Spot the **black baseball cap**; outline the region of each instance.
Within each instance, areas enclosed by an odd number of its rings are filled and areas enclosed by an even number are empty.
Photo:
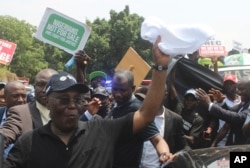
[[[46,88],[46,95],[47,95],[52,92],[54,92],[63,91],[71,88],[75,88],[80,93],[87,93],[89,91],[89,87],[86,85],[81,83],[77,83],[76,79],[70,74],[66,72],[60,72],[60,73],[52,75],[52,76],[48,82],[47,81]]]
[[[92,97],[97,96],[95,95],[99,95],[107,97],[109,96],[109,94],[105,87],[99,86],[98,87],[94,89],[92,93]]]

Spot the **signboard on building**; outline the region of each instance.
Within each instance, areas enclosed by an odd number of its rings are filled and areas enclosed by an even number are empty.
[[[12,59],[15,52],[16,46],[16,44],[2,39],[0,39],[0,63],[7,65],[9,65]]]
[[[67,16],[50,8],[47,8],[41,21],[38,29],[35,35],[36,38],[46,43],[48,43],[64,50],[69,53],[73,55],[79,50],[82,50],[84,47],[90,34],[91,30],[87,25]]]

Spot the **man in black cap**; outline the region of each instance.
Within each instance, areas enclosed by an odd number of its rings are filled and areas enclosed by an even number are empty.
[[[201,140],[200,136],[202,131],[203,131],[203,125],[204,121],[203,119],[196,110],[196,108],[198,105],[198,96],[195,90],[196,89],[190,88],[192,89],[189,89],[185,92],[183,106],[181,113],[181,115],[183,119],[184,137],[187,141],[189,145],[192,149],[196,149],[201,148]]]
[[[110,109],[111,104],[110,99],[110,95],[106,88],[101,86],[98,86],[97,88],[93,90],[92,97],[93,98],[95,97],[99,99],[100,101],[101,99],[102,105],[97,113],[99,115],[103,118],[105,118],[107,114]]]
[[[94,119],[101,119],[106,117],[108,112],[110,109],[111,103],[109,97],[110,95],[106,89],[107,88],[101,87],[103,86],[99,86],[93,90],[91,97],[91,99],[96,98],[98,98],[101,102],[101,106],[97,112],[96,114],[91,114],[89,110],[86,110],[82,116],[81,114],[80,120],[82,121],[86,121]]]
[[[82,100],[81,93],[86,93],[88,89],[87,85],[77,83],[74,77],[67,73],[63,72],[52,76],[46,87],[47,103],[47,107],[50,111],[51,121],[46,125],[24,135],[19,138],[10,152],[4,166],[5,168],[12,167],[53,168],[57,167],[88,168],[112,167],[114,148],[117,144],[117,142],[126,143],[127,139],[140,131],[153,121],[156,114],[156,109],[159,109],[164,95],[164,90],[166,79],[166,66],[169,61],[169,56],[164,54],[159,50],[158,45],[160,41],[160,36],[153,48],[155,67],[152,77],[152,84],[140,109],[123,117],[113,120],[96,120],[89,122],[83,122],[79,121],[79,116],[82,106]],[[93,106],[92,110],[98,110],[100,101],[96,100],[88,105]],[[166,157],[161,159],[167,160],[170,158]]]

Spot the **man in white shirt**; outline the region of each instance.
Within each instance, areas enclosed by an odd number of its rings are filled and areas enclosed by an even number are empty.
[[[165,140],[168,144],[171,153],[175,153],[180,150],[185,149],[190,149],[184,137],[183,126],[183,121],[181,116],[175,112],[172,111],[168,109],[163,105],[167,96],[167,91],[165,91],[165,98],[162,103],[162,108],[159,109],[156,117],[155,118],[154,122],[161,135]],[[140,168],[150,168],[159,167],[163,164],[159,161],[159,155],[150,141],[145,141],[143,146],[143,150],[141,159]],[[140,88],[135,91],[135,95],[139,100],[143,101],[146,95],[148,87],[143,87],[141,88]]]

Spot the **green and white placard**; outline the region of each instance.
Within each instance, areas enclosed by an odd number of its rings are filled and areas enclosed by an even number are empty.
[[[82,50],[84,47],[90,34],[91,30],[87,25],[67,16],[50,8],[47,8],[41,21],[38,29],[35,35],[36,38],[44,42],[65,50],[65,51],[74,55],[78,50]]]

